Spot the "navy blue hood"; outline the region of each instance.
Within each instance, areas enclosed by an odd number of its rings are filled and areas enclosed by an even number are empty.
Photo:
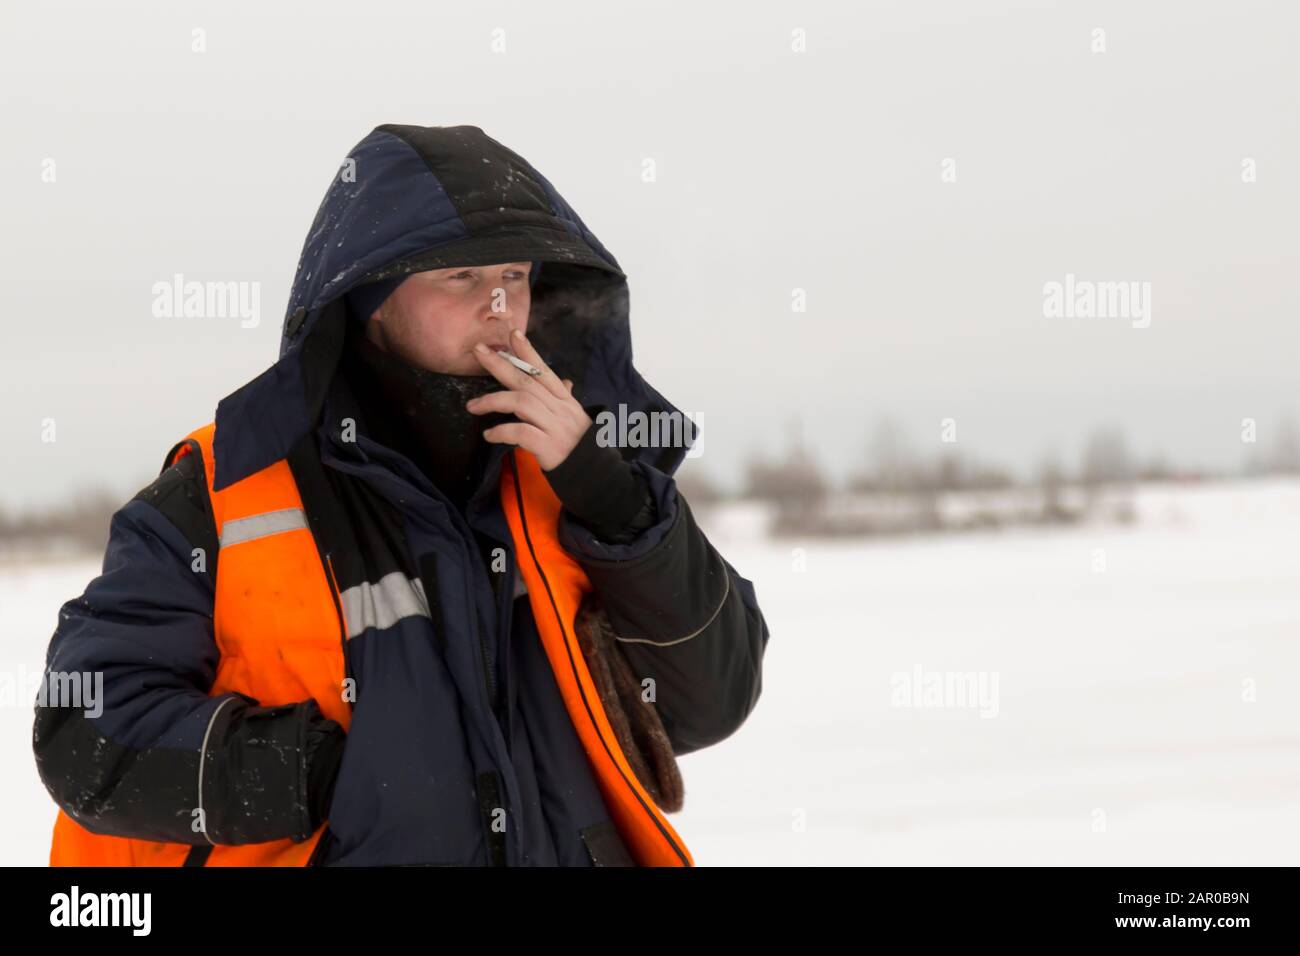
[[[219,490],[285,457],[295,442],[314,426],[339,362],[348,312],[342,296],[362,284],[431,269],[521,261],[542,262],[532,293],[528,338],[557,373],[574,381],[574,394],[594,418],[597,410],[682,414],[642,378],[632,363],[627,279],[616,261],[549,182],[524,159],[474,126],[424,127],[385,124],[376,128],[350,151],[326,193],[302,248],[283,324],[279,359],[265,372],[221,400],[217,408],[214,444],[215,487]],[[682,415],[683,445],[620,449],[625,456],[673,475],[699,429]]]

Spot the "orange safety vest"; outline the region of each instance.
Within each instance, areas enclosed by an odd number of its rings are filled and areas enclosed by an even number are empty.
[[[351,712],[342,695],[345,665],[339,631],[337,583],[327,579],[304,514],[301,496],[285,458],[219,491],[214,491],[214,423],[189,434],[201,449],[218,538],[229,521],[266,518],[273,533],[244,537],[221,549],[212,624],[220,658],[210,696],[241,692],[270,707],[314,698],[325,716],[349,729]],[[561,506],[532,453],[514,448],[519,490],[508,467],[501,470],[500,495],[540,637],[569,715],[584,748],[611,816],[634,859],[642,866],[693,866],[689,851],[635,775],[616,739],[575,636],[574,620],[583,597],[593,588],[583,569],[561,546],[556,534]],[[50,859],[51,866],[181,866],[192,846],[93,834],[60,810],[55,826]],[[259,844],[213,846],[207,866],[305,866],[326,828],[324,823],[309,839],[296,843],[287,838]],[[191,445],[182,444],[169,465],[189,452]]]

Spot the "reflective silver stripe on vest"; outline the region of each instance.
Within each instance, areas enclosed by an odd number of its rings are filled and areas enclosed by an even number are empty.
[[[223,525],[220,538],[220,545],[223,549],[230,546],[270,535],[308,527],[304,511],[300,508],[291,508],[263,513],[226,521]]]
[[[387,629],[403,618],[415,616],[430,617],[429,607],[421,580],[407,578],[401,571],[394,571],[374,584],[367,582],[348,588],[342,592],[341,599],[349,639],[358,636],[368,628]]]

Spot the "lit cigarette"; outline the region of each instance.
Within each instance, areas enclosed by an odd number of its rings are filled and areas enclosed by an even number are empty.
[[[517,368],[533,377],[541,377],[542,371],[536,367],[518,358],[509,352],[502,350],[496,350],[496,354],[506,359]]]

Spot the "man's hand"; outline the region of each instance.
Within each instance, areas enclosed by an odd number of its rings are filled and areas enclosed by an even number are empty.
[[[465,407],[472,413],[501,412],[515,415],[521,422],[499,424],[482,432],[486,440],[517,445],[532,453],[544,471],[549,471],[565,460],[593,421],[572,394],[573,383],[567,379],[561,380],[545,363],[521,331],[513,330],[512,345],[516,356],[541,370],[542,374],[535,377],[517,368],[481,342],[475,347],[475,354],[481,365],[509,390],[495,392],[470,400]]]

